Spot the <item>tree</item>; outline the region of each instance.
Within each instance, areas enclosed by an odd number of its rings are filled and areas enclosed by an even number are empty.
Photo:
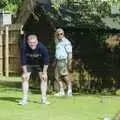
[[[16,8],[19,8],[24,0],[0,0],[0,9],[1,9],[9,11],[14,12],[18,9]]]

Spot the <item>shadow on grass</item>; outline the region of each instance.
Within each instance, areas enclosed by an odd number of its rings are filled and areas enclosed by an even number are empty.
[[[0,87],[3,87],[8,88],[6,87],[15,88],[21,88],[21,82],[19,81],[6,81],[0,80]]]
[[[21,98],[13,97],[0,97],[0,101],[6,101],[18,103],[18,102],[20,99]]]

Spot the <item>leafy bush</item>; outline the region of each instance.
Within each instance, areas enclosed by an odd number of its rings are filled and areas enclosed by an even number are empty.
[[[117,89],[115,93],[116,95],[120,96],[120,89]]]

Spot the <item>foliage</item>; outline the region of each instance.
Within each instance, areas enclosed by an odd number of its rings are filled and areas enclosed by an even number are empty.
[[[119,16],[118,14],[114,15],[112,15],[111,10],[111,6],[113,2],[111,1],[106,1],[90,0],[65,0],[68,2],[62,2],[58,4],[57,2],[52,4],[54,5],[52,7],[55,14],[56,12],[56,14],[54,17],[51,13],[51,16],[55,19],[57,19],[58,23],[64,25],[62,26],[76,27],[80,27],[99,28],[104,27],[104,23],[101,20],[101,18],[103,18],[107,16],[112,17]],[[117,3],[119,3],[118,0]],[[89,25],[91,26],[88,26]]]
[[[115,93],[116,95],[120,96],[120,89],[117,89]]]
[[[24,0],[1,0],[0,3],[0,9],[7,10],[8,11],[15,12],[16,11],[18,7],[20,7],[23,1]]]
[[[8,1],[6,0],[1,0],[0,3],[0,8],[4,8],[8,3]]]
[[[17,7],[18,6],[11,4],[9,4],[5,6],[4,9],[4,10],[11,11],[16,11]]]

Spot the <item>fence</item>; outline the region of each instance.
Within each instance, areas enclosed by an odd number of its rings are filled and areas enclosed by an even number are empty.
[[[19,38],[21,25],[11,25],[7,26],[0,26],[0,75],[10,76],[8,75],[13,74],[20,73],[20,63],[19,59],[20,61],[19,56],[20,56],[19,53]]]

